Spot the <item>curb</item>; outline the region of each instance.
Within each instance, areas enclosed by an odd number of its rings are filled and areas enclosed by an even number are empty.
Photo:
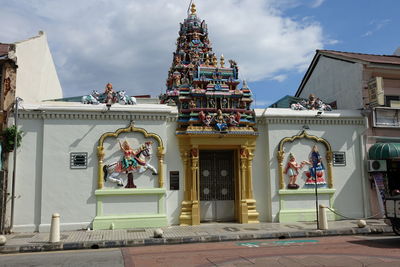
[[[247,233],[241,233],[222,235],[192,236],[165,238],[152,238],[128,240],[87,241],[83,242],[71,242],[49,243],[26,245],[6,245],[0,247],[0,254],[6,254],[32,252],[59,251],[64,250],[94,249],[105,248],[132,247],[143,246],[162,245],[183,244],[196,243],[217,242],[234,241],[260,239],[283,239],[290,238],[313,237],[352,235],[363,234],[361,235],[375,234],[392,233],[392,228],[389,226],[383,226],[381,227],[351,228],[346,228],[330,230],[318,230],[298,231],[268,232],[251,234]]]

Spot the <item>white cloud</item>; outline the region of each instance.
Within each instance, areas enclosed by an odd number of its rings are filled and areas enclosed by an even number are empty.
[[[282,75],[278,75],[271,78],[271,79],[279,82],[283,82],[284,81],[288,78],[287,75],[281,74]]]
[[[372,28],[363,34],[362,37],[367,37],[372,35],[380,30],[386,25],[390,22],[390,19],[384,19],[382,20],[374,20],[370,22],[370,24]]]
[[[313,8],[316,8],[320,6],[324,3],[325,0],[316,0],[312,3],[311,4],[310,6]]]
[[[0,0],[1,7],[2,29],[0,33],[0,42],[12,42],[36,35],[39,29],[46,32],[64,91],[65,96],[85,94],[94,89],[102,89],[107,82],[113,82],[115,89],[124,89],[133,94],[148,94],[157,95],[165,90],[165,81],[171,62],[180,23],[186,16],[187,5],[189,1],[175,0],[138,0],[134,1],[128,0],[113,1],[109,0],[30,1],[26,0],[14,1]],[[213,49],[219,56],[223,53],[226,59],[235,59],[239,65],[242,77],[252,82],[277,77],[276,73],[290,70],[304,69],[309,63],[316,49],[323,47],[323,36],[321,27],[317,22],[297,20],[283,16],[284,5],[279,0],[203,0],[196,1],[199,18],[206,20],[209,27],[210,39],[213,44]],[[287,0],[288,4],[296,1]]]

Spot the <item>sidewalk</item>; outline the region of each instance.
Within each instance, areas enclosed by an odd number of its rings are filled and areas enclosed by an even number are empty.
[[[284,223],[270,223],[248,224],[226,223],[204,224],[197,226],[175,226],[163,227],[164,234],[162,238],[153,238],[154,228],[117,230],[107,230],[89,231],[83,230],[75,231],[61,232],[61,242],[57,243],[49,243],[49,233],[14,233],[6,236],[7,242],[4,246],[0,246],[0,253],[38,252],[43,251],[107,248],[150,245],[173,244],[177,244],[201,242],[210,242],[244,240],[257,239],[313,237],[324,236],[387,233],[392,232],[391,227],[386,225],[383,220],[367,220],[367,227],[358,229],[356,220],[333,221],[329,223],[329,230],[316,230],[316,222]]]

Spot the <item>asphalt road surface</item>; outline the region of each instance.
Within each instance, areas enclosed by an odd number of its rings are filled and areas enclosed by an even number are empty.
[[[58,252],[0,255],[0,266],[141,266],[176,266],[180,267],[193,266],[305,266],[389,266],[393,267],[400,266],[400,237],[392,235],[378,235],[376,236],[346,236],[315,238],[283,239],[273,240],[257,240],[228,242],[189,244],[179,245],[149,246],[114,249],[67,251]]]

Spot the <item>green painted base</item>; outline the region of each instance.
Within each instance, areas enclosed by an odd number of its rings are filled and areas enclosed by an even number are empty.
[[[284,223],[290,223],[302,221],[316,221],[316,213],[315,209],[308,209],[302,210],[298,209],[300,210],[281,210],[279,213],[279,222]],[[337,219],[335,215],[332,211],[328,210],[327,211],[327,217],[328,221],[332,221]]]
[[[93,221],[93,230],[119,229],[141,228],[148,227],[160,227],[167,226],[167,218],[165,212],[165,202],[166,188],[144,188],[142,189],[100,189],[95,191],[96,200],[97,200],[96,216]],[[103,201],[108,198],[117,198],[122,196],[125,197],[127,196],[133,198],[143,196],[143,195],[158,196],[158,208],[157,212],[152,214],[136,214],[104,215],[103,208]]]
[[[167,218],[165,214],[150,214],[148,215],[130,215],[114,216],[110,215],[106,216],[96,216],[93,222],[93,230],[124,229],[138,228],[151,227],[162,227],[167,226]]]

